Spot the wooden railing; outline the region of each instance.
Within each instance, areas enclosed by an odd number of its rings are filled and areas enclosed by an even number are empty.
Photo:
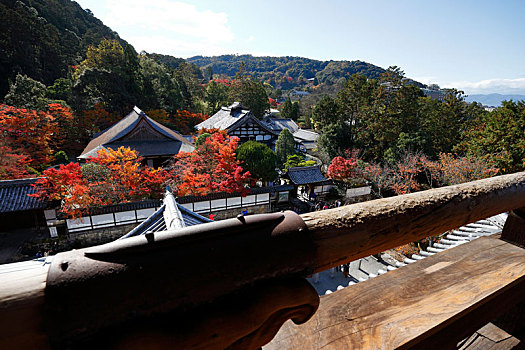
[[[57,254],[49,268],[25,273],[6,273],[0,276],[0,348],[41,346],[66,347],[103,345],[109,347],[175,346],[179,348],[257,348],[269,342],[287,319],[301,324],[313,316],[318,325],[320,315],[341,325],[332,329],[328,342],[319,342],[321,330],[311,326],[311,321],[295,329],[288,324],[272,343],[278,348],[296,347],[303,340],[302,348],[330,347],[330,344],[349,348],[358,344],[384,348],[417,346],[450,329],[450,325],[470,314],[476,316],[482,311],[495,317],[516,302],[523,301],[525,281],[524,250],[500,239],[478,240],[472,254],[466,248],[462,250],[471,260],[454,259],[448,252],[427,258],[423,271],[415,264],[363,283],[328,296],[331,303],[341,310],[352,310],[357,313],[328,311],[323,296],[318,313],[319,299],[315,291],[304,279],[308,275],[503,212],[525,207],[525,173],[517,173],[469,183],[352,205],[298,216],[292,212],[249,216],[190,227],[177,231],[134,237],[100,246]],[[467,273],[454,275],[463,278],[455,291],[469,284],[469,274],[476,275],[476,267],[468,262],[473,260],[483,261],[492,256],[495,263],[491,269],[491,281],[472,279],[480,289],[462,295],[472,301],[462,303],[423,328],[413,320],[430,318],[414,311],[409,323],[393,323],[402,326],[396,333],[407,335],[372,340],[365,333],[355,332],[363,340],[359,343],[344,326],[357,317],[373,330],[374,325],[389,328],[388,317],[408,308],[410,304],[396,303],[404,294],[404,286],[396,293],[388,292],[389,283],[406,283],[408,275],[442,271],[447,266],[473,266]],[[502,239],[523,244],[523,217],[519,210],[510,215]],[[351,290],[380,299],[374,310],[361,303],[358,310],[349,308],[356,296]],[[428,301],[425,295],[436,297],[432,285],[423,283],[418,292],[421,298],[414,302]],[[509,266],[503,257],[509,253],[514,257]],[[388,305],[389,314],[380,314],[381,308]]]

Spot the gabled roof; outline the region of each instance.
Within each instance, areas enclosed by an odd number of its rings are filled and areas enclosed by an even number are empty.
[[[310,130],[300,129],[293,133],[292,133],[294,138],[298,139],[302,141],[316,142],[318,137],[319,137],[319,134]]]
[[[298,125],[291,119],[287,118],[277,118],[267,117],[263,120],[268,126],[271,129],[278,133],[279,133],[285,128],[289,130],[292,134],[297,143],[312,142],[316,142],[319,134],[315,132],[310,130],[300,129]],[[309,147],[314,149],[315,147]]]
[[[248,109],[243,106],[238,102],[236,102],[231,105],[227,107],[223,107],[216,113],[212,116],[206,120],[195,126],[195,128],[199,130],[204,128],[209,129],[213,129],[226,130],[239,121],[252,114]]]
[[[295,167],[289,168],[287,174],[286,172],[286,177],[290,179],[294,184],[299,185],[319,183],[327,181],[327,180],[322,174],[319,166],[310,166],[306,167]]]
[[[177,203],[172,193],[167,191],[164,198],[162,206],[147,219],[128,233],[120,238],[121,239],[145,234],[148,232],[157,232],[180,229],[187,226],[191,226],[212,221],[183,207]]]
[[[28,196],[29,194],[33,194],[37,192],[35,188],[32,185],[39,179],[35,178],[31,178],[27,179],[21,179],[0,181],[0,213],[4,213],[42,209],[47,205],[45,200]]]
[[[299,130],[299,126],[291,119],[287,118],[273,118],[269,117],[271,118],[266,118],[265,121],[269,127],[273,130],[280,132],[281,131],[285,128],[287,128],[292,134]]]
[[[238,102],[236,102],[227,107],[223,107],[211,117],[194,127],[199,130],[204,128],[207,129],[214,129],[225,130],[229,132],[244,124],[249,120],[253,121],[263,129],[272,134],[278,134],[278,132],[273,131],[266,123],[262,122],[257,118],[247,109]]]
[[[98,150],[110,147],[116,149],[122,146],[131,148],[137,151],[142,156],[153,156],[157,155],[162,156],[176,154],[181,151],[187,152],[191,152],[194,148],[190,142],[177,132],[166,127],[150,118],[142,111],[138,107],[134,107],[131,113],[114,125],[106,130],[100,133],[93,139],[89,143],[78,158],[82,159],[86,159],[90,157],[96,157]]]

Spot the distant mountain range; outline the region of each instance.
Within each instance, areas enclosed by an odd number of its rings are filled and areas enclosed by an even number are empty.
[[[525,95],[505,95],[495,93],[491,94],[479,94],[469,95],[464,99],[468,102],[478,102],[484,105],[489,106],[493,106],[497,107],[500,106],[502,101],[507,100],[515,100],[513,101],[525,100]]]

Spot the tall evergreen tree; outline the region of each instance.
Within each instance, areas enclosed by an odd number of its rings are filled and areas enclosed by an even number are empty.
[[[281,132],[276,142],[275,147],[275,153],[279,161],[282,165],[287,159],[288,155],[292,155],[296,153],[295,150],[295,141],[292,134],[288,129],[284,128]]]

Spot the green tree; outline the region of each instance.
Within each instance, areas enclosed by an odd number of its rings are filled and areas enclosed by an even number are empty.
[[[242,144],[237,150],[237,159],[243,162],[242,167],[250,172],[251,176],[262,181],[272,181],[277,177],[277,173],[275,170],[277,163],[277,156],[267,145],[253,141],[249,141]]]
[[[347,125],[343,122],[337,122],[339,123],[330,124],[323,129],[317,141],[318,147],[331,159],[337,156],[344,156],[346,150],[352,148],[352,144],[351,139],[349,133],[349,129]]]
[[[497,108],[491,112],[481,116],[473,122],[470,128],[467,132],[465,141],[458,146],[456,150],[461,151],[469,155],[484,159],[487,159],[495,163],[502,173],[510,173],[525,170],[525,101],[504,101],[502,107]]]
[[[195,146],[198,147],[204,144],[207,138],[208,138],[213,135],[209,133],[202,133],[196,138],[195,142]]]
[[[66,78],[60,78],[56,79],[53,85],[47,87],[46,96],[51,99],[56,100],[66,101],[70,99],[72,90],[72,85],[73,83],[70,77]]]
[[[305,156],[301,154],[294,154],[292,155],[288,155],[287,158],[286,162],[284,164],[284,169],[288,170],[289,168],[293,167],[297,167],[312,166],[316,164],[316,162],[312,160],[305,160]]]
[[[200,69],[196,65],[183,61],[178,66],[175,70],[173,77],[178,82],[183,98],[183,109],[195,112],[205,112],[197,108],[201,105],[201,102],[204,98],[204,92],[201,85],[204,78]]]
[[[336,123],[340,120],[339,115],[338,105],[332,97],[328,96],[324,96],[315,106],[313,110],[312,117],[313,122],[316,129],[321,130],[330,125]]]
[[[245,66],[242,64],[234,80],[233,80],[229,90],[229,99],[231,103],[237,101],[248,108],[257,118],[261,119],[270,107],[266,90],[261,82],[254,80],[245,73]]]
[[[17,74],[16,78],[14,83],[10,84],[9,92],[7,94],[4,99],[5,103],[9,105],[27,109],[42,110],[46,110],[47,106],[50,101],[45,97],[46,91],[45,85],[25,75]]]
[[[84,110],[92,108],[96,103],[103,102],[108,110],[124,114],[128,112],[135,105],[141,105],[143,100],[142,87],[142,78],[138,71],[138,58],[133,48],[129,45],[124,49],[117,40],[102,40],[97,47],[93,46],[89,47],[84,60],[75,73],[75,82],[73,86],[74,106],[76,110]]]
[[[228,103],[228,86],[214,81],[210,81],[207,85],[205,91],[205,101],[207,104],[208,109],[206,110],[207,114],[212,115],[219,111],[221,107]]]
[[[337,93],[336,102],[338,107],[338,111],[341,120],[346,122],[352,142],[355,142],[357,130],[357,126],[359,125],[361,116],[363,112],[371,103],[373,97],[379,86],[378,82],[375,80],[369,80],[365,75],[359,74],[353,74],[345,83],[342,89]]]
[[[145,55],[140,57],[139,64],[139,72],[143,78],[143,95],[148,98],[145,104],[142,108],[147,109],[162,108],[170,113],[174,113],[178,110],[182,110],[184,106],[182,93],[178,82],[175,80],[171,71],[167,66],[158,63]]]
[[[275,147],[275,153],[279,162],[282,164],[286,161],[288,156],[296,153],[295,148],[295,141],[292,134],[289,130],[285,128],[281,132],[276,142]]]
[[[300,108],[299,107],[299,101],[291,102],[290,98],[287,98],[284,104],[282,109],[281,114],[284,118],[288,118],[293,120],[296,121],[299,119]]]

